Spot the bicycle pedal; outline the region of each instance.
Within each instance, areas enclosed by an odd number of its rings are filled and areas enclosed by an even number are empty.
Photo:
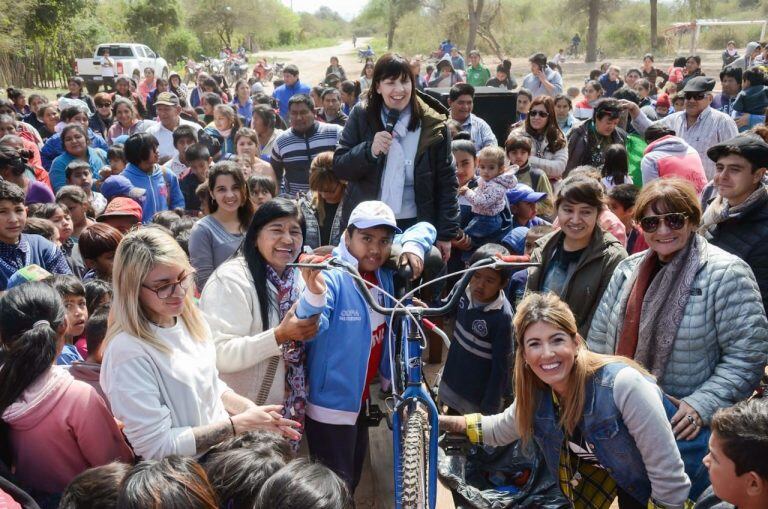
[[[367,412],[362,416],[363,424],[367,427],[378,427],[382,419],[386,417],[386,413],[382,412],[379,406],[375,404],[371,404],[367,406]]]

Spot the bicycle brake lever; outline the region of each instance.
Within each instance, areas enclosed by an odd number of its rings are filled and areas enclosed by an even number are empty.
[[[446,346],[446,348],[450,349],[450,341],[446,333],[443,331],[432,322],[426,318],[422,318],[422,322],[427,329],[435,333],[440,336]]]

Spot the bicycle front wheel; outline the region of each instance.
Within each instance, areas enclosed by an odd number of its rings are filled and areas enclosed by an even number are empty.
[[[429,508],[427,480],[429,446],[427,417],[426,412],[417,407],[408,415],[405,426],[401,460],[402,470],[402,508],[407,509],[424,509]]]

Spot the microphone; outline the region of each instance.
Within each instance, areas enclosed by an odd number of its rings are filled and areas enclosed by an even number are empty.
[[[389,133],[392,133],[400,115],[400,111],[396,109],[390,109],[388,113],[385,126],[385,130]]]

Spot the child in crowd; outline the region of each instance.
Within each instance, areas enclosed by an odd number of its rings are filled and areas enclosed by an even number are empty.
[[[297,458],[275,473],[265,482],[256,499],[253,509],[351,509],[355,507],[354,498],[351,491],[343,481],[332,470],[321,464],[314,463],[305,458]]]
[[[484,147],[477,155],[479,177],[477,188],[471,190],[467,185],[460,187],[459,192],[471,205],[474,216],[464,230],[467,235],[474,239],[488,238],[494,234],[501,231],[502,219],[500,214],[506,206],[505,199],[505,192],[515,187],[517,180],[514,174],[516,167],[511,171],[507,171],[504,152],[499,146]]]
[[[32,217],[28,217],[24,228],[23,233],[39,235],[56,245],[59,245],[58,232],[55,226],[50,220],[41,218]]]
[[[75,380],[81,381],[90,385],[105,401],[109,405],[100,386],[99,379],[103,354],[101,346],[106,335],[109,313],[109,309],[103,307],[96,310],[94,314],[88,318],[84,329],[86,346],[85,351],[84,360],[77,360],[72,362],[69,366],[69,371]]]
[[[117,502],[120,484],[130,469],[131,465],[119,462],[113,462],[105,465],[88,469],[75,477],[65,490],[59,504],[59,509],[83,509],[112,508],[117,507]]]
[[[206,216],[210,214],[210,209],[208,203],[209,189],[207,180],[200,184],[195,190],[195,195],[200,204],[200,216]]]
[[[146,199],[146,190],[142,188],[134,186],[131,181],[122,175],[115,175],[107,178],[103,183],[100,190],[109,204],[115,197],[125,197],[133,199],[138,204],[142,206]]]
[[[514,312],[524,296],[528,275],[528,270],[518,270],[511,275],[510,282],[506,292],[507,296]],[[529,228],[525,234],[523,251],[522,254],[526,256],[530,256],[534,249],[536,243],[539,239],[552,232],[555,229],[550,225],[542,224]]]
[[[539,203],[546,199],[547,195],[544,193],[535,191],[530,187],[524,184],[519,184],[506,192],[506,199],[509,205],[513,218],[513,228],[521,226],[531,227],[543,224],[549,224],[549,222],[538,216],[537,213]]]
[[[198,142],[198,138],[196,130],[190,125],[180,124],[173,132],[173,145],[177,152],[172,159],[166,162],[163,166],[166,170],[173,172],[178,178],[189,170],[189,163],[186,157],[186,152],[187,148]]]
[[[264,175],[269,177],[276,182],[277,180],[275,173],[271,165],[260,158],[259,141],[256,131],[247,127],[243,127],[238,130],[234,137],[235,151],[239,160],[248,166],[248,170],[243,169],[246,179],[252,174]]]
[[[664,93],[658,95],[654,107],[654,109],[658,118],[661,119],[665,118],[670,112],[671,104],[670,99],[668,94]]]
[[[604,163],[601,170],[601,183],[606,191],[610,191],[614,186],[627,183],[632,184],[632,179],[629,175],[629,166],[627,150],[623,144],[612,144],[605,149],[604,159]]]
[[[119,175],[124,171],[127,165],[127,160],[125,159],[124,148],[123,144],[114,144],[107,150],[107,157],[109,165],[102,168],[99,173],[99,179],[102,181],[110,176]]]
[[[88,271],[83,277],[84,281],[95,279],[111,282],[114,256],[123,235],[120,231],[106,223],[94,223],[82,232],[78,246],[80,254]]]
[[[88,216],[93,216],[93,212],[87,194],[81,187],[73,185],[66,185],[59,189],[56,195],[56,202],[65,207],[72,222],[72,232],[70,237],[76,244],[83,230],[95,222]]]
[[[385,338],[387,318],[369,309],[350,275],[339,270],[323,271],[301,269],[307,287],[299,300],[296,315],[299,319],[321,314],[318,333],[306,346],[306,364],[309,377],[305,429],[311,455],[342,477],[353,491],[359,481],[368,443],[368,431],[363,419],[365,403],[369,396],[369,386],[381,365],[381,373],[387,377],[389,369]],[[394,296],[394,270],[384,266],[390,255],[393,242],[403,245],[400,261],[408,261],[412,267],[423,266],[423,260],[436,238],[436,229],[428,223],[418,223],[396,238],[395,234],[400,233],[392,209],[381,201],[365,201],[355,207],[350,216],[348,226],[333,254],[356,266],[364,279]],[[393,304],[383,294],[372,288],[373,295],[387,307]]]
[[[196,191],[200,184],[207,181],[208,176],[208,172],[212,163],[212,159],[207,146],[201,143],[196,143],[187,148],[185,154],[185,158],[189,167],[188,171],[181,176],[179,185],[184,198],[186,214],[196,217],[200,214],[201,208],[201,200],[196,196]]]
[[[69,365],[75,360],[82,360],[87,357],[87,347],[84,335],[85,325],[88,318],[88,313],[85,296],[85,290],[81,281],[73,275],[58,275],[53,280],[53,285],[62,298],[66,311],[67,325],[64,335],[65,340],[64,349],[57,360],[57,365]]]
[[[0,291],[6,290],[9,279],[19,270],[29,265],[36,264],[51,273],[60,274],[71,274],[72,272],[63,253],[52,243],[39,235],[23,233],[27,218],[27,210],[24,204],[24,191],[16,185],[5,181],[0,181]]]
[[[449,407],[449,413],[461,415],[480,412],[486,415],[496,414],[500,411],[510,369],[509,357],[512,341],[512,311],[503,291],[509,284],[510,269],[483,268],[474,272],[467,289],[459,302],[453,336],[438,391],[440,401]],[[499,244],[484,244],[472,256],[469,264],[498,255],[508,255],[509,251]]]
[[[684,95],[681,91],[680,93],[676,93],[671,96],[672,100],[672,104],[673,110],[669,113],[684,111],[685,109],[685,99]]]
[[[66,207],[58,203],[41,203],[28,206],[28,212],[31,217],[37,217],[50,220],[57,228],[59,240],[59,245],[65,255],[70,256],[74,247],[74,240],[70,238],[73,232],[73,226],[71,217]]]
[[[766,110],[768,107],[768,93],[766,76],[762,69],[758,67],[752,67],[744,71],[742,78],[742,89],[738,94],[732,106],[731,116],[736,120],[745,114],[751,115],[749,121],[738,129],[741,132],[745,131],[758,124],[762,124],[765,120]]]
[[[261,205],[274,198],[277,196],[277,190],[275,182],[272,178],[264,175],[252,175],[247,179],[250,198],[253,202],[256,209]]]
[[[114,461],[133,462],[133,455],[108,408],[90,385],[74,380],[67,370],[53,364],[65,340],[62,333],[66,327],[66,313],[60,296],[48,283],[29,282],[12,289],[0,299],[0,336],[5,356],[0,371],[0,412],[4,425],[8,427],[8,449],[4,449],[11,458],[16,479],[39,498],[49,500],[58,496],[75,477],[87,469]]]
[[[505,151],[511,165],[517,165],[518,169],[515,174],[519,183],[524,184],[529,186],[537,192],[547,194],[537,205],[537,214],[548,220],[554,217],[553,189],[548,177],[541,169],[530,167],[529,160],[532,148],[532,141],[529,136],[516,134],[511,134],[507,139],[505,143]]]
[[[635,202],[639,193],[639,189],[632,184],[619,184],[608,191],[608,208],[616,215],[626,228],[627,236],[626,249],[629,255],[646,250],[648,246],[640,228],[634,221],[634,211]]]
[[[93,175],[89,166],[85,161],[75,160],[67,166],[65,172],[67,185],[80,187],[85,193],[87,197],[94,214],[97,215],[101,214],[107,205],[107,200],[102,194],[93,190]]]
[[[107,308],[111,307],[113,296],[111,283],[98,279],[95,279],[84,282],[84,286],[86,294],[86,306],[90,317],[100,308]]]
[[[531,92],[525,88],[519,88],[518,95],[516,101],[516,105],[517,121],[513,128],[522,124],[527,117],[533,97]]]
[[[105,223],[113,227],[124,235],[141,223],[142,215],[142,208],[137,202],[130,198],[124,197],[115,197],[108,205],[103,214],[98,217],[97,221],[101,223]]]
[[[695,507],[703,509],[760,509],[768,507],[768,439],[768,399],[756,398],[717,411],[712,418],[711,427],[712,433],[709,439],[709,454],[702,460],[709,472],[711,487],[706,490]],[[713,499],[710,492],[724,502],[718,503],[715,499],[710,504],[708,499]]]
[[[188,455],[171,455],[158,460],[146,460],[132,467],[126,475],[120,485],[117,506],[123,509],[141,509],[145,508],[162,509],[208,509],[219,507],[215,493],[203,469],[196,460]]]
[[[572,86],[567,88],[567,96],[572,102],[576,102],[576,101],[579,97],[581,94],[581,92],[579,88],[575,86]]]

